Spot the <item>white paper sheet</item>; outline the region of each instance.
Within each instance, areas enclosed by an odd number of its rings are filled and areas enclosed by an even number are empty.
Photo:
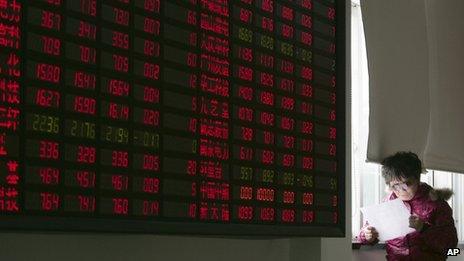
[[[401,199],[395,199],[376,205],[368,206],[360,209],[363,214],[365,220],[368,222],[370,226],[375,227],[379,234],[379,240],[384,241],[392,239],[403,236],[416,230],[409,227],[409,218],[411,214],[407,208],[404,204]]]

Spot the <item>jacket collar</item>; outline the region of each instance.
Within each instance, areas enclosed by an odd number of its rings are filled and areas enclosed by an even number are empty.
[[[412,200],[422,199],[425,198],[429,198],[429,193],[430,189],[432,189],[428,184],[420,182],[418,189],[415,195]]]

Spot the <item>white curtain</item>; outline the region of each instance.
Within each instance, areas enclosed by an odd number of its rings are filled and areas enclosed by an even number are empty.
[[[359,5],[359,0],[352,0],[351,5],[351,62],[352,74],[351,79],[352,93],[351,97],[352,101],[351,106],[352,132],[352,172],[352,231],[353,235],[357,235],[362,224],[359,208],[364,206],[379,203],[381,198],[380,191],[382,191],[383,183],[380,179],[379,170],[379,166],[375,164],[366,163],[367,137],[369,130],[369,124],[368,120],[369,114],[369,77],[368,73],[365,41],[361,9]]]
[[[398,151],[404,150],[416,152],[422,160],[425,168],[458,172],[464,173],[464,119],[463,115],[464,99],[464,22],[462,15],[464,11],[464,1],[460,0],[441,1],[437,0],[362,0],[361,4],[366,38],[369,71],[370,99],[369,136],[367,154],[368,161],[379,162],[385,157]]]

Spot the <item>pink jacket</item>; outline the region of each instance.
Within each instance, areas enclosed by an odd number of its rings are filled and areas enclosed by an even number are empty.
[[[420,183],[418,190],[414,198],[408,201],[403,201],[410,210],[411,213],[416,215],[425,222],[424,229],[420,232],[416,231],[408,234],[405,236],[386,241],[387,260],[394,261],[413,261],[417,260],[426,261],[445,260],[447,248],[457,247],[457,234],[452,215],[452,210],[445,200],[449,199],[452,194],[450,190],[436,190],[424,183]],[[358,237],[362,244],[368,244],[362,229]],[[392,200],[397,198],[395,194],[391,193],[387,200]],[[372,243],[374,245],[377,241]]]

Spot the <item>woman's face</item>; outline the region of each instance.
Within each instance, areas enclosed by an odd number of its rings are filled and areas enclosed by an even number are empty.
[[[393,179],[389,184],[390,189],[394,192],[397,197],[398,198],[404,201],[411,200],[414,196],[416,193],[418,189],[419,182],[418,180],[413,178],[411,179],[406,179],[402,178],[400,179]]]

